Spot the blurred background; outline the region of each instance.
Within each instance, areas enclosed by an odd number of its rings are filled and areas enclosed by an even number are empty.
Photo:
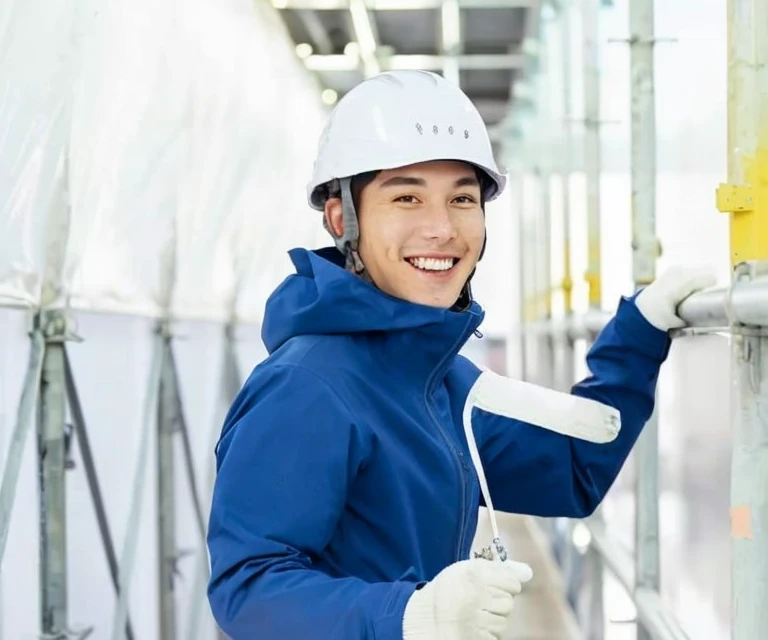
[[[613,312],[621,296],[634,292],[631,129],[630,0],[152,0],[115,1],[7,0],[0,5],[0,478],[0,640],[67,637],[211,640],[217,635],[205,598],[207,559],[202,536],[213,475],[213,449],[224,413],[243,379],[265,355],[259,332],[265,299],[291,269],[286,250],[332,244],[304,198],[320,131],[334,103],[366,76],[391,68],[431,69],[460,84],[486,118],[498,159],[511,176],[506,193],[487,207],[489,246],[475,278],[475,296],[487,311],[482,339],[470,341],[466,354],[497,371],[557,387],[585,375],[584,355],[589,335],[574,340],[572,362],[548,368],[529,328],[540,322],[593,311]],[[658,390],[658,438],[661,601],[690,639],[731,638],[729,487],[731,459],[731,358],[728,332],[676,339]],[[723,286],[731,280],[727,217],[716,210],[715,189],[727,179],[727,0],[656,2],[651,72],[643,81],[655,82],[654,193],[659,272],[671,264],[711,265]],[[584,638],[636,638],[634,601],[606,569],[601,630],[584,626],[580,595],[572,603]],[[631,554],[635,542],[635,458],[631,459],[601,511],[614,542]],[[555,551],[580,540],[575,523],[539,523]],[[589,586],[590,576],[579,569],[565,583]],[[570,309],[561,284],[566,275],[572,280]]]

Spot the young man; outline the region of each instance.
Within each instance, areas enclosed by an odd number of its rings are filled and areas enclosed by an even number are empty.
[[[587,357],[591,375],[573,388],[572,395],[619,411],[622,429],[610,443],[587,442],[489,411],[475,410],[466,432],[465,403],[482,372],[458,352],[483,319],[481,307],[472,299],[470,281],[485,246],[484,204],[502,191],[505,177],[496,169],[484,123],[461,90],[431,73],[405,71],[381,74],[359,85],[338,103],[321,138],[308,200],[319,211],[337,246],[317,251],[295,250],[290,253],[297,271],[280,285],[267,303],[262,334],[270,356],[255,368],[228,414],[217,449],[217,477],[210,520],[209,543],[212,569],[208,595],[216,621],[231,639],[288,640],[467,640],[499,638],[510,624],[514,598],[532,574],[525,564],[470,557],[481,493],[503,511],[544,516],[586,517],[598,506],[616,477],[653,408],[657,375],[669,348],[668,328],[683,325],[674,312],[680,300],[709,282],[687,272],[670,272],[634,298],[624,298]],[[471,459],[477,449],[481,464],[474,473]]]

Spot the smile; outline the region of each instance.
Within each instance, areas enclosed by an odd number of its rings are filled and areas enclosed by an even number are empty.
[[[412,266],[420,270],[430,272],[449,272],[459,261],[459,259],[450,257],[444,258],[434,258],[417,257],[406,259]]]

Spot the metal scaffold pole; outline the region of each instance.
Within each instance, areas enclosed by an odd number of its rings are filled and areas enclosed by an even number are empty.
[[[632,275],[636,290],[655,280],[659,244],[656,234],[656,141],[654,71],[654,0],[633,0],[629,3],[631,104],[631,141]],[[635,589],[660,590],[658,431],[658,412],[654,411],[638,440],[635,450]],[[651,640],[648,632],[639,622],[635,633],[638,640]]]
[[[768,337],[765,330],[739,324],[728,298],[726,302],[732,333],[732,368],[734,375],[731,482],[731,637],[735,640],[748,640],[764,636],[768,625],[768,435]],[[729,0],[727,4],[728,26],[728,183],[720,186],[717,192],[717,207],[730,215],[730,242],[734,287],[740,282],[748,282],[765,273],[768,262],[768,36],[768,0]]]
[[[551,181],[552,177],[551,128],[551,80],[548,71],[551,67],[551,58],[548,32],[550,24],[542,19],[540,26],[540,47],[538,87],[537,147],[535,154],[539,188],[540,204],[540,213],[536,221],[536,238],[535,243],[537,260],[536,295],[537,319],[549,320],[552,316],[552,281],[551,258],[552,212],[552,192]],[[537,354],[538,364],[539,384],[550,387],[555,385],[554,335],[543,335],[538,338],[537,342],[541,351]]]
[[[18,410],[16,424],[12,433],[0,484],[0,569],[2,567],[10,526],[10,521],[20,475],[24,449],[28,436],[36,419],[41,377],[46,344],[40,328],[36,327],[31,333],[31,346],[28,365]]]
[[[586,189],[587,221],[587,268],[585,276],[588,286],[588,305],[591,310],[599,310],[602,302],[601,281],[601,236],[600,211],[601,133],[599,46],[598,42],[600,0],[582,0],[583,68],[584,148],[584,166]],[[590,546],[588,561],[590,584],[589,615],[589,640],[602,640],[604,633],[603,566],[599,553]],[[593,518],[601,518],[599,509]]]
[[[167,323],[162,323],[160,331],[163,335],[163,353],[157,410],[157,426],[158,432],[157,459],[158,531],[159,593],[160,597],[160,637],[169,640],[176,638],[176,612],[175,587],[178,552],[176,540],[175,458],[174,453],[174,436],[178,426],[176,411],[176,401]]]
[[[178,563],[181,557],[190,553],[178,549],[176,518],[178,497],[176,493],[177,464],[182,462],[192,505],[200,543],[199,554],[204,555],[207,530],[193,457],[192,443],[183,407],[179,374],[175,359],[170,320],[160,322],[163,355],[160,375],[157,411],[157,423],[158,445],[157,449],[158,543],[160,610],[160,637],[164,640],[172,640],[180,636],[176,592],[176,582],[178,578]],[[182,451],[182,457],[177,460],[176,445],[179,439]],[[187,635],[194,635],[198,630],[190,629]],[[207,571],[200,575],[204,580],[208,578]]]
[[[571,26],[571,4],[566,2],[560,5],[558,15],[560,43],[562,120],[562,147],[560,160],[562,249],[563,271],[560,285],[563,296],[563,317],[569,322],[573,315],[571,257],[570,182],[573,162],[572,153],[572,89],[571,66],[572,51]],[[565,579],[567,600],[575,609],[582,580],[583,559],[572,542],[574,522],[563,519],[561,523],[564,539],[558,550]],[[575,366],[574,339],[568,333],[554,337],[558,346],[558,365],[559,371],[556,377],[556,385],[560,390],[569,391],[575,382]]]
[[[63,314],[54,311],[41,313],[40,319],[46,344],[42,371],[38,428],[38,461],[40,512],[40,608],[41,632],[46,638],[63,639],[68,636],[67,601],[66,481],[65,477],[67,459],[66,406],[64,368],[64,342],[66,338],[66,320]]]
[[[572,153],[572,110],[571,51],[572,47],[570,14],[571,8],[569,3],[565,3],[560,12],[562,83],[562,118],[562,164],[561,168],[562,198],[562,227],[563,275],[561,285],[563,296],[563,305],[565,317],[570,318],[573,312],[572,293],[573,284],[571,266],[571,257],[570,182],[573,162]],[[563,390],[568,390],[575,381],[574,342],[571,337],[567,336],[562,340],[562,362],[558,363],[561,369],[558,387]]]
[[[527,311],[529,302],[528,287],[528,273],[526,245],[526,238],[527,228],[525,218],[525,179],[524,168],[521,163],[517,170],[515,184],[516,188],[517,212],[516,219],[517,231],[518,280],[520,305],[519,324],[520,364],[519,369],[521,379],[526,380],[529,374],[526,333],[527,323],[530,319]]]
[[[600,229],[601,200],[600,192],[601,149],[600,85],[599,52],[598,37],[600,0],[583,0],[583,81],[584,103],[584,161],[586,190],[588,250],[587,257],[587,269],[585,278],[589,286],[589,307],[597,309],[601,308],[601,252]]]

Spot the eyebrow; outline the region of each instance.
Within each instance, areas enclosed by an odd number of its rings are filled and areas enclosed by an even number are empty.
[[[405,186],[415,186],[426,187],[427,185],[425,180],[421,178],[402,176],[394,176],[381,183],[380,188],[398,187]],[[479,180],[474,176],[465,176],[455,181],[454,188],[457,188],[465,186],[480,186]]]

